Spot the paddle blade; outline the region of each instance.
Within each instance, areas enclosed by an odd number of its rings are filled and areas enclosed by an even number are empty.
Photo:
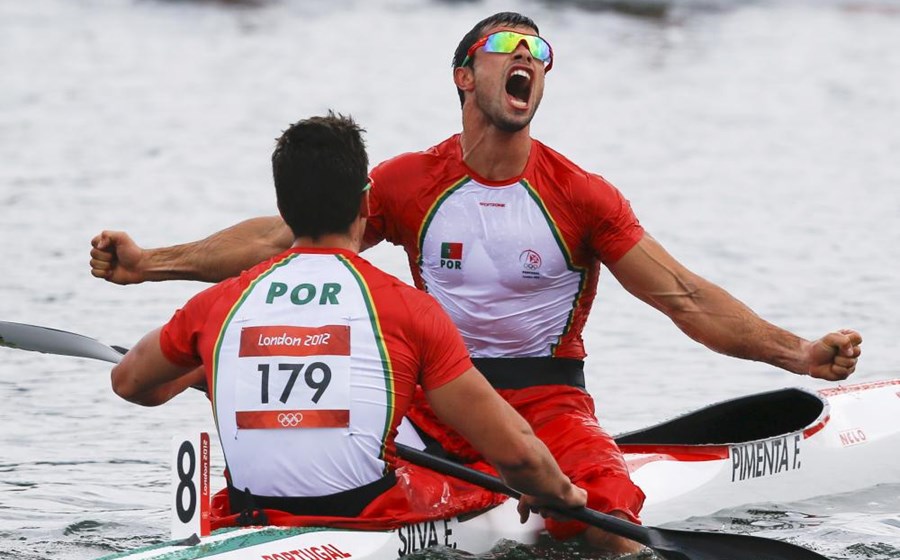
[[[4,321],[0,321],[0,346],[44,353],[96,359],[114,363],[120,362],[122,358],[122,353],[94,339],[70,332],[38,326]]]
[[[824,556],[805,548],[785,542],[748,535],[673,530],[648,527],[650,546],[660,555],[669,560],[829,560]]]

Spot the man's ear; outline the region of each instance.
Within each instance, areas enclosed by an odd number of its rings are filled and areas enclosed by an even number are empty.
[[[369,192],[365,191],[361,197],[359,209],[358,218],[368,218],[371,212],[370,208],[369,197]]]
[[[460,67],[454,68],[453,75],[455,84],[457,88],[465,92],[469,92],[474,90],[474,69],[470,66],[466,66],[464,67]]]

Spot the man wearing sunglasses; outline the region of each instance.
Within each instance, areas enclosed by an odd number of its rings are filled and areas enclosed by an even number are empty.
[[[588,506],[637,522],[644,495],[631,481],[617,446],[596,422],[593,400],[584,388],[582,331],[594,298],[601,264],[632,294],[669,316],[684,333],[719,353],[772,364],[791,372],[831,380],[843,380],[855,371],[862,337],[852,330],[835,331],[815,341],[803,339],[761,319],[731,295],[685,268],[644,231],[623,195],[601,177],[585,171],[530,136],[529,126],[542,98],[545,78],[553,63],[553,51],[531,19],[515,13],[499,13],[480,22],[465,35],[454,53],[453,77],[462,106],[463,131],[424,152],[401,155],[373,168],[372,212],[363,245],[370,246],[384,239],[405,247],[415,284],[437,298],[462,334],[477,367],[505,399],[526,418],[571,480],[588,491]],[[277,219],[258,217],[188,245],[143,251],[123,232],[104,232],[93,239],[92,274],[113,282],[126,283],[177,278],[211,280],[234,274],[290,245],[290,233]],[[438,422],[420,395],[408,413],[417,427],[452,453],[466,459],[477,456],[463,439]],[[637,544],[590,528],[583,534],[591,544],[618,552],[637,551]],[[584,525],[550,520],[546,523],[553,536],[567,538],[585,531]]]

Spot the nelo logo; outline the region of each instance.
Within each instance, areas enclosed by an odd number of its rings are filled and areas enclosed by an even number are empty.
[[[861,444],[867,442],[867,437],[865,433],[862,429],[851,429],[839,433],[839,439],[843,447]]]

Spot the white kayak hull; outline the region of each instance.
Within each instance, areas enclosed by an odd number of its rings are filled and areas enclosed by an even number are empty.
[[[488,552],[502,540],[509,540],[524,544],[534,544],[540,536],[544,522],[535,515],[524,525],[519,524],[515,501],[510,500],[482,514],[463,520],[458,518],[426,522],[402,527],[392,531],[361,531],[320,528],[258,527],[219,530],[207,537],[203,537],[198,544],[188,544],[184,541],[163,544],[119,555],[108,556],[103,559],[125,558],[129,560],[189,560],[201,558],[214,558],[218,560],[391,560],[435,547],[445,547],[477,554]]]
[[[723,402],[618,438],[633,478],[648,496],[641,516],[646,525],[656,525],[751,503],[795,501],[821,495],[857,490],[883,483],[900,483],[900,379],[844,386],[815,392],[798,389],[786,389]],[[487,552],[503,539],[531,545],[539,539],[543,521],[534,515],[527,525],[520,525],[513,500],[475,517],[422,523],[390,531],[354,531],[318,528],[249,528],[220,531],[201,540],[200,544],[171,543],[106,558],[185,560],[198,558],[272,560],[390,560],[440,545],[476,554]]]
[[[777,391],[718,404],[652,428],[618,438],[635,482],[643,489],[647,497],[641,516],[646,525],[656,525],[695,516],[709,515],[723,509],[759,502],[792,502],[820,495],[854,491],[880,484],[900,483],[900,379],[825,389],[816,393],[797,389]],[[714,424],[708,435],[715,437],[717,429],[759,431],[778,422],[794,423],[791,430],[778,430],[763,437],[703,444],[677,444],[678,421],[692,421],[706,412],[705,423]],[[640,444],[642,437],[652,443]],[[653,442],[654,429],[659,437]]]

